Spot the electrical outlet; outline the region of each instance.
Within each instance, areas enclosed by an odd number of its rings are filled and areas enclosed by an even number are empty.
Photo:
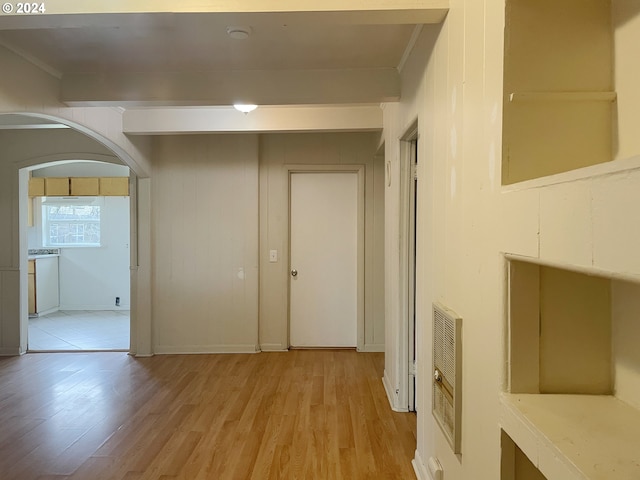
[[[115,306],[120,306],[120,297],[115,297]]]

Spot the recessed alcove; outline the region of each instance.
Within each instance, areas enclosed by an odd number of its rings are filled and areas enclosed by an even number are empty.
[[[507,185],[632,157],[640,154],[640,139],[636,131],[640,113],[640,93],[637,88],[640,72],[637,62],[637,46],[640,42],[640,9],[634,0],[507,0],[505,23],[502,184]]]
[[[544,476],[527,457],[509,436],[502,429],[501,434],[501,480],[547,480]]]
[[[640,478],[640,355],[637,346],[640,340],[640,284],[605,272],[578,271],[511,259],[508,270],[508,358],[507,390],[501,397],[501,427],[547,479],[619,479]]]

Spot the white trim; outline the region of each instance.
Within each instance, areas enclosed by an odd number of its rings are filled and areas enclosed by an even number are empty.
[[[404,413],[408,412],[408,408],[402,408],[398,407],[397,402],[397,397],[391,384],[385,368],[384,375],[382,379],[383,386],[387,395],[390,405],[391,409],[396,412],[400,412]]]
[[[415,27],[404,51],[400,61],[397,67],[398,72],[402,72],[403,69],[410,55],[413,50],[418,39],[423,29],[424,24],[417,24]]]
[[[48,315],[52,313],[54,313],[60,310],[61,309],[57,306],[40,312],[37,312],[36,316],[43,316]]]
[[[0,348],[0,356],[18,356],[23,354],[26,352],[21,351],[20,347],[2,347],[4,348]]]
[[[535,257],[511,253],[503,253],[505,259],[510,262],[516,261],[554,268],[562,269],[592,276],[598,276],[615,280],[621,280],[636,283],[640,283],[640,274],[629,272],[617,272],[587,265],[586,266],[567,263]]]
[[[415,473],[418,480],[431,480],[431,477],[424,463],[418,450],[416,450],[414,458],[411,462]]]
[[[65,311],[112,311],[116,312],[129,311],[130,313],[130,305],[126,305],[122,304],[118,307],[113,304],[108,304],[98,305],[94,304],[80,305],[75,304],[73,305],[65,305],[61,304],[57,307],[46,312],[39,312],[40,315],[44,315],[58,310]]]
[[[385,345],[383,344],[365,344],[362,348],[358,348],[358,351],[361,352],[380,353],[384,353],[385,351]]]
[[[288,351],[288,347],[280,343],[264,343],[260,345],[260,350],[263,352],[275,352]]]
[[[409,398],[414,392],[410,384],[409,359],[411,353],[417,353],[410,344],[410,317],[415,322],[414,299],[416,284],[410,278],[415,267],[415,260],[417,244],[412,244],[416,225],[412,223],[412,204],[417,193],[414,189],[413,166],[413,159],[412,151],[417,157],[417,152],[413,151],[412,142],[418,140],[418,120],[416,117],[407,127],[404,133],[399,138],[400,164],[399,197],[399,255],[398,259],[399,269],[399,281],[398,340],[397,361],[399,392],[397,396],[397,404],[403,407],[396,411],[410,411],[411,408],[415,409],[414,400]],[[411,337],[413,341],[416,341],[415,337]],[[417,390],[414,395],[417,399]],[[409,257],[413,255],[413,261]]]
[[[233,345],[222,345],[204,345],[180,346],[156,345],[154,348],[154,355],[169,354],[206,354],[229,353],[256,353],[260,352],[260,348],[256,345],[245,344]]]
[[[41,70],[58,79],[61,80],[63,75],[60,71],[48,64],[23,50],[22,49],[11,44],[5,40],[0,40],[0,46],[4,47]]]
[[[196,133],[241,133],[351,131],[381,131],[383,127],[382,110],[378,104],[366,105],[303,106],[263,106],[247,115],[240,113],[232,107],[218,107],[194,108],[184,107],[154,108],[130,108],[123,113],[123,131],[129,135],[158,135]]]
[[[347,164],[343,165],[325,164],[305,164],[301,165],[285,164],[287,191],[287,202],[286,219],[282,222],[287,230],[284,236],[287,242],[285,249],[287,262],[290,262],[291,228],[290,221],[291,175],[295,173],[356,173],[358,178],[358,195],[357,258],[357,341],[356,347],[358,351],[364,351],[365,345],[365,238],[366,231],[365,220],[365,188],[366,164]],[[289,267],[286,271],[287,279],[287,342],[290,342],[290,290]]]

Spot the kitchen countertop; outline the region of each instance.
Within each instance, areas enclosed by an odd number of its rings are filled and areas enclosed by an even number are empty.
[[[31,260],[43,258],[47,258],[58,257],[60,254],[60,249],[56,248],[50,248],[46,249],[28,249],[28,259]]]

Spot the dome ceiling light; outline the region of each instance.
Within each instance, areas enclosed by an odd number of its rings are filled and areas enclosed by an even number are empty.
[[[233,105],[235,109],[246,114],[256,109],[258,105],[250,104],[235,104]]]
[[[243,40],[247,39],[251,35],[252,31],[251,27],[247,26],[228,26],[226,30],[227,34],[232,38],[238,40]]]

